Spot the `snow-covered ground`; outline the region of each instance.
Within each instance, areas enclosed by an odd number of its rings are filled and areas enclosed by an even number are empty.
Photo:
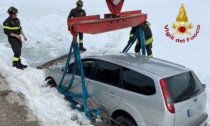
[[[23,71],[13,68],[11,61],[13,54],[6,37],[3,33],[2,29],[0,28],[0,72],[9,84],[12,90],[22,92],[28,101],[28,105],[43,123],[45,126],[77,126],[81,124],[84,125],[90,125],[90,121],[87,120],[84,114],[70,108],[68,103],[63,98],[55,89],[45,88],[40,88],[44,83],[44,71],[35,68],[36,65],[44,62],[64,54],[68,52],[72,37],[67,29],[67,25],[66,20],[70,10],[75,7],[76,0],[30,0],[26,1],[18,0],[1,0],[0,5],[0,26],[1,28],[3,21],[9,16],[6,12],[11,5],[19,9],[18,17],[21,21],[24,32],[28,38],[28,42],[23,42],[22,58],[24,63],[27,63],[30,67]],[[210,69],[209,65],[210,61],[210,57],[207,50],[210,48],[209,38],[210,18],[208,18],[210,9],[210,1],[204,0],[193,0],[195,1],[183,0],[170,1],[166,0],[152,1],[134,0],[125,0],[122,11],[135,10],[141,9],[143,13],[148,13],[148,20],[150,21],[153,34],[155,40],[153,44],[153,53],[154,57],[160,58],[184,65],[193,70],[197,74],[203,84],[207,84],[208,102],[206,110],[210,116],[210,98],[209,94],[210,88]],[[95,35],[84,34],[84,46],[89,50],[86,52],[102,53],[107,50],[120,52],[127,43],[130,29],[129,28],[116,31]],[[181,43],[176,42],[165,35],[165,26],[169,24],[169,32],[171,33],[176,32],[171,28],[172,23],[176,23],[176,18],[179,12],[180,7],[182,3],[184,3],[188,18],[188,20],[194,27],[189,31],[193,35],[196,31],[197,25],[200,25],[199,33],[195,39],[189,42]],[[104,13],[109,13],[105,0],[94,0],[93,2],[88,0],[83,0],[84,5],[87,15],[91,15],[100,14],[102,18]],[[187,38],[187,35],[175,35],[176,38]],[[72,117],[79,116],[79,121],[71,121]],[[133,53],[133,48],[129,50]]]

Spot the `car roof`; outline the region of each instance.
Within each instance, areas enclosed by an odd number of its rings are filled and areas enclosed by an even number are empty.
[[[143,70],[162,77],[166,77],[181,73],[188,71],[189,71],[189,69],[181,65],[167,61],[160,59],[156,58],[152,58],[145,56],[132,54],[132,53],[114,53],[110,54],[100,54],[92,55],[85,58],[91,58],[98,59],[114,63],[125,67],[132,68],[135,70]]]

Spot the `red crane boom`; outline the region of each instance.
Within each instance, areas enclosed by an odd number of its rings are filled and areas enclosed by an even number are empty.
[[[125,28],[139,25],[147,19],[147,14],[145,14],[141,13],[141,10],[129,11],[124,12],[120,12],[122,8],[124,1],[125,0],[106,0],[108,7],[111,13],[107,14],[104,14],[104,18],[102,19],[100,19],[100,15],[93,15],[89,16],[72,18],[68,18],[68,28],[71,33],[73,36],[74,42],[77,42],[77,34],[80,32],[84,33],[95,34],[111,31]]]

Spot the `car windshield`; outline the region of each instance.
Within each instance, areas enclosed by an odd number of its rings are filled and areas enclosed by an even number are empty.
[[[171,77],[165,78],[165,83],[166,81],[167,86],[172,98],[173,102],[176,103],[184,101],[193,97],[201,93],[204,89],[202,85],[194,73],[190,71],[191,72],[188,72],[177,75]]]

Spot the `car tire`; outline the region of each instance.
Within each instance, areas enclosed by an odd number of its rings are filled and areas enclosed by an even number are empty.
[[[47,80],[46,78],[47,84],[47,86],[53,87],[57,87],[57,85],[55,81],[53,80],[55,79],[49,78]]]
[[[115,120],[119,123],[124,126],[137,126],[134,121],[134,120],[128,117],[124,116],[118,116]],[[115,123],[114,122],[113,126],[121,126],[119,124]]]

